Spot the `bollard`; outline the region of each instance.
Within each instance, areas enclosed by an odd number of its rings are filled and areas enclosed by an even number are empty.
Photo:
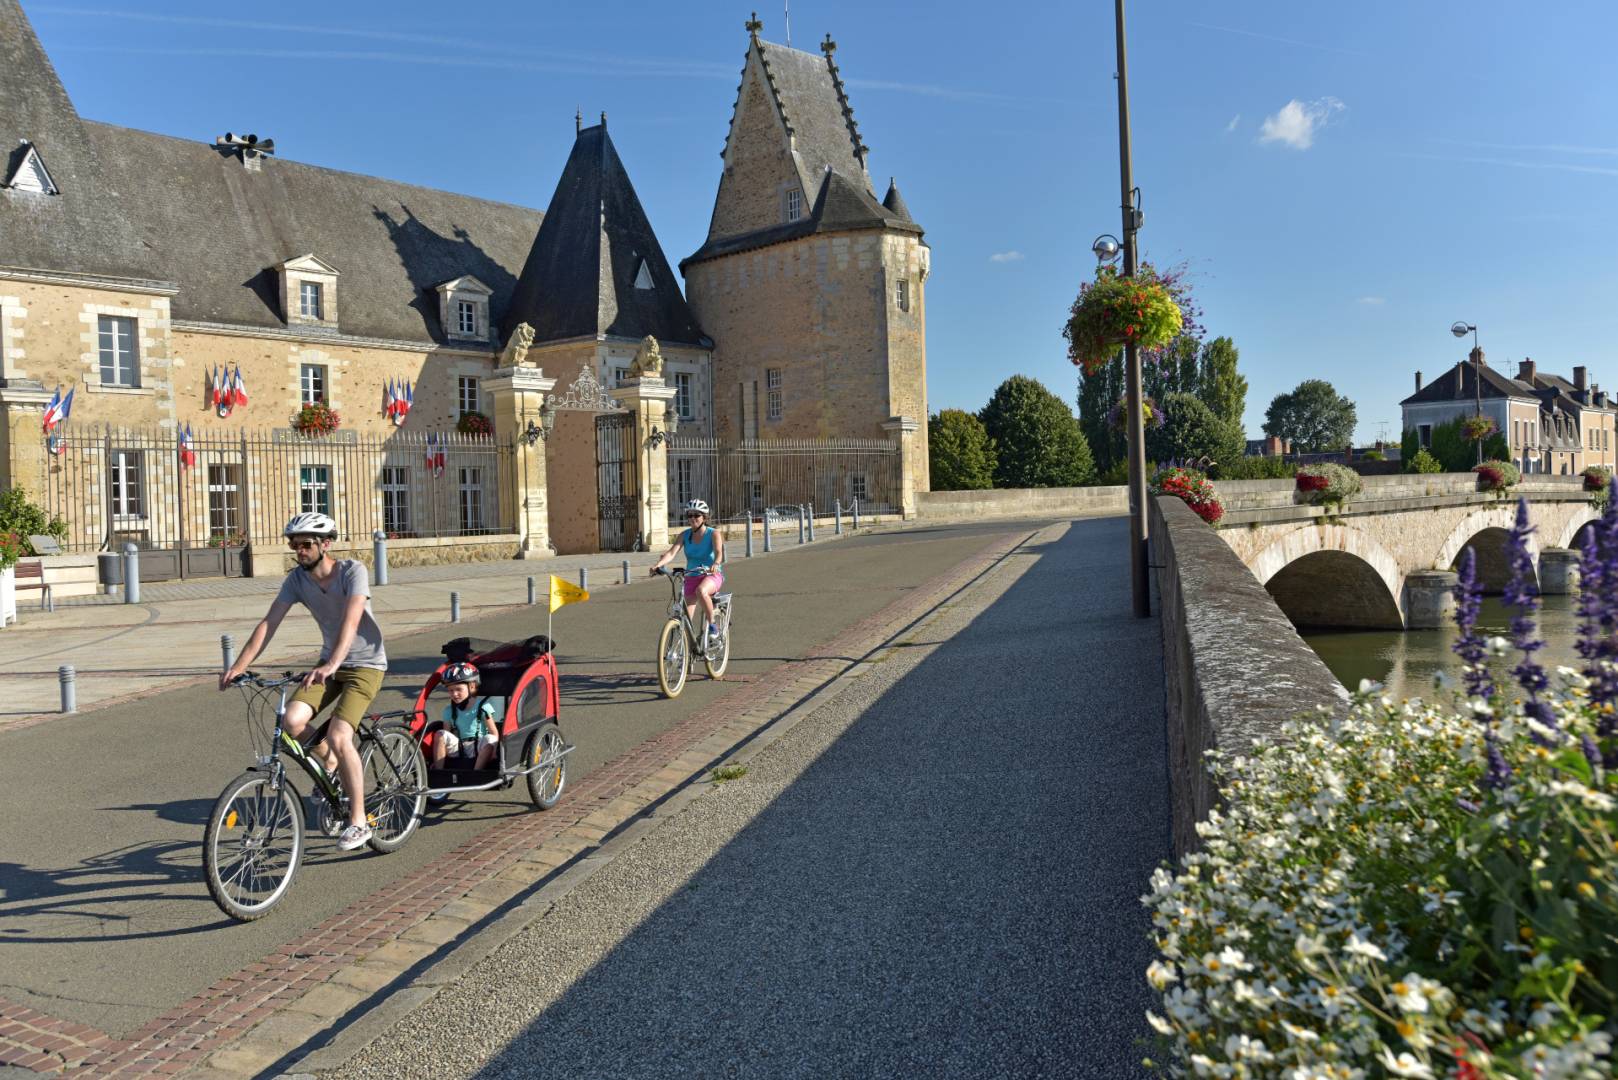
[[[138,604],[140,600],[139,575],[139,550],[134,542],[125,542],[123,549],[123,568],[125,593],[124,604]]]
[[[840,499],[834,501],[834,535],[841,535],[843,530],[842,525],[842,509]]]
[[[451,591],[450,596],[451,613],[450,620],[453,623],[458,623],[461,617],[460,594],[456,591]]]
[[[805,543],[806,533],[805,525],[804,506],[800,503],[797,508],[798,512],[798,542],[800,546]]]
[[[815,523],[814,506],[812,502],[807,505],[808,542],[812,543],[816,540],[814,535]]]
[[[61,711],[64,713],[76,713],[76,672],[73,665],[61,665],[58,670],[60,687]]]
[[[532,575],[527,578],[527,602],[530,606],[536,603],[536,588],[535,579]]]
[[[233,665],[235,657],[235,643],[232,635],[227,633],[221,635],[221,645],[223,664],[223,670],[229,671]]]
[[[770,511],[766,509],[763,516],[763,551],[769,554],[772,550],[772,541],[771,520]]]
[[[857,531],[859,527],[859,501],[856,497],[852,504],[852,530]]]
[[[374,572],[372,578],[372,585],[388,585],[388,573],[386,533],[379,529],[373,533]]]
[[[587,591],[588,589],[588,568],[584,567],[579,567],[579,587]]]
[[[754,556],[753,545],[753,535],[752,533],[753,521],[750,509],[746,514],[745,521],[744,557],[750,558]]]
[[[621,564],[622,579],[621,584],[626,585],[630,583],[630,564],[628,560],[623,560]]]

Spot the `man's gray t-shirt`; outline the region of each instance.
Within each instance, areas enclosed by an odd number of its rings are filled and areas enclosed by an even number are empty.
[[[382,635],[371,611],[368,570],[363,563],[353,560],[339,560],[325,590],[302,566],[296,567],[285,577],[277,599],[292,604],[302,603],[310,612],[321,629],[323,637],[322,660],[329,659],[336,645],[350,596],[366,597],[365,609],[348,652],[341,663],[341,667],[375,668],[386,670],[387,664]]]

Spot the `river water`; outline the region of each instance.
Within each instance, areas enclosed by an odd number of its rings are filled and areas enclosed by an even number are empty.
[[[1383,683],[1393,700],[1408,697],[1430,697],[1434,675],[1442,670],[1458,680],[1461,662],[1451,649],[1459,635],[1453,624],[1434,630],[1387,631],[1312,630],[1299,632],[1337,678],[1352,691],[1363,678]],[[1561,665],[1577,668],[1583,665],[1574,648],[1577,623],[1573,595],[1544,596],[1538,618],[1539,634],[1547,646],[1535,655],[1548,672]],[[1479,624],[1486,634],[1506,636],[1513,611],[1494,596],[1484,600]],[[1496,662],[1500,679],[1510,682],[1509,669],[1515,665],[1520,654],[1514,652]]]

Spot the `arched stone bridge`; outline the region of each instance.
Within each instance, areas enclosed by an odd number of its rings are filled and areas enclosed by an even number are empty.
[[[1567,592],[1576,576],[1576,549],[1583,529],[1598,517],[1580,477],[1530,476],[1506,497],[1478,491],[1471,473],[1364,477],[1364,490],[1337,511],[1298,502],[1291,480],[1230,482],[1216,484],[1227,511],[1218,533],[1268,590],[1297,627],[1417,628],[1438,625],[1452,605],[1453,570],[1464,548],[1473,547],[1487,592],[1499,592],[1507,580],[1505,541],[1514,522],[1518,497],[1526,498],[1535,531],[1529,545],[1543,592]]]

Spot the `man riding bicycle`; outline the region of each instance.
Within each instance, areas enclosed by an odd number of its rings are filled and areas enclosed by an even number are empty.
[[[316,714],[336,702],[325,739],[315,750],[328,772],[336,772],[349,801],[349,822],[338,837],[337,848],[346,852],[363,846],[373,835],[364,811],[362,765],[356,742],[356,730],[381,687],[387,664],[382,635],[371,611],[368,572],[363,562],[331,559],[328,551],[337,534],[336,522],[323,513],[299,513],[283,529],[298,564],[287,575],[278,594],[233,665],[219,677],[221,691],[238,679],[268,644],[293,604],[303,603],[321,628],[323,643],[320,663],[304,676],[302,687],[287,704],[284,725],[290,736],[299,737]]]
[[[724,543],[722,534],[708,525],[709,505],[699,499],[693,499],[685,505],[684,512],[690,527],[682,531],[671,546],[651,569],[653,576],[683,551],[686,563],[686,574],[683,584],[688,618],[694,620],[696,605],[700,601],[706,616],[706,640],[709,651],[719,646],[719,633],[715,620],[714,597],[723,586]]]

